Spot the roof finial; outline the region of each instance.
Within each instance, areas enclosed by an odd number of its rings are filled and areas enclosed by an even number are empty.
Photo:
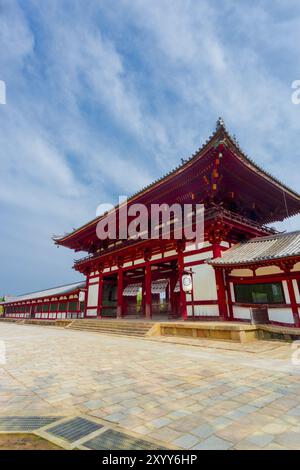
[[[224,121],[222,117],[219,117],[216,124],[216,130],[220,129],[221,127],[225,128],[225,126]]]

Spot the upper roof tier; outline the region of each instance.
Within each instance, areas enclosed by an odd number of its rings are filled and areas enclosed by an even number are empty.
[[[250,219],[262,225],[284,220],[287,217],[300,213],[300,195],[269,174],[255,163],[242,151],[237,142],[226,130],[223,120],[219,118],[217,122],[216,130],[199,150],[177,167],[162,177],[132,196],[128,201],[128,205],[135,203],[142,203],[148,206],[153,203],[160,204],[164,203],[171,204],[176,202],[185,203],[203,203],[208,208],[216,204]],[[96,239],[96,225],[103,216],[98,217],[72,232],[60,237],[54,237],[55,243],[74,249],[90,251],[91,240]],[[116,211],[118,215],[118,205]]]

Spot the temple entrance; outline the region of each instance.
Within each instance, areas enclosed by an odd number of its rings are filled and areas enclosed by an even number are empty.
[[[117,277],[110,277],[104,279],[102,291],[102,300],[101,317],[114,318],[117,316]]]
[[[151,312],[153,320],[160,319],[177,318],[179,315],[179,299],[178,268],[177,260],[172,260],[155,264],[151,264],[151,296],[149,302],[151,298]],[[143,267],[137,267],[134,269],[129,269],[124,272],[123,307],[123,317],[128,318],[146,318],[146,269]]]
[[[150,276],[151,282],[148,286],[148,295],[147,292],[147,274],[146,267],[142,266],[138,266],[127,269],[119,268],[118,272],[108,276],[103,276],[101,295],[102,301],[98,309],[98,317],[105,318],[147,319],[151,318],[155,320],[164,319],[177,319],[180,315],[179,301],[180,297],[178,265],[177,260],[172,260],[149,265],[148,267],[151,271]],[[147,303],[150,304],[151,317],[147,311]]]

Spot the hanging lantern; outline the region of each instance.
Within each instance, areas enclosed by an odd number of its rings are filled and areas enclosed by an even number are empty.
[[[182,288],[184,292],[188,293],[192,292],[192,276],[190,274],[186,274],[182,276]]]

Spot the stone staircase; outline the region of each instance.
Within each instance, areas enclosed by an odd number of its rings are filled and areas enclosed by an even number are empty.
[[[125,320],[109,319],[77,319],[79,320],[74,320],[66,327],[74,330],[79,330],[95,332],[113,335],[118,335],[138,337],[144,337],[153,325],[153,323],[144,321]]]

